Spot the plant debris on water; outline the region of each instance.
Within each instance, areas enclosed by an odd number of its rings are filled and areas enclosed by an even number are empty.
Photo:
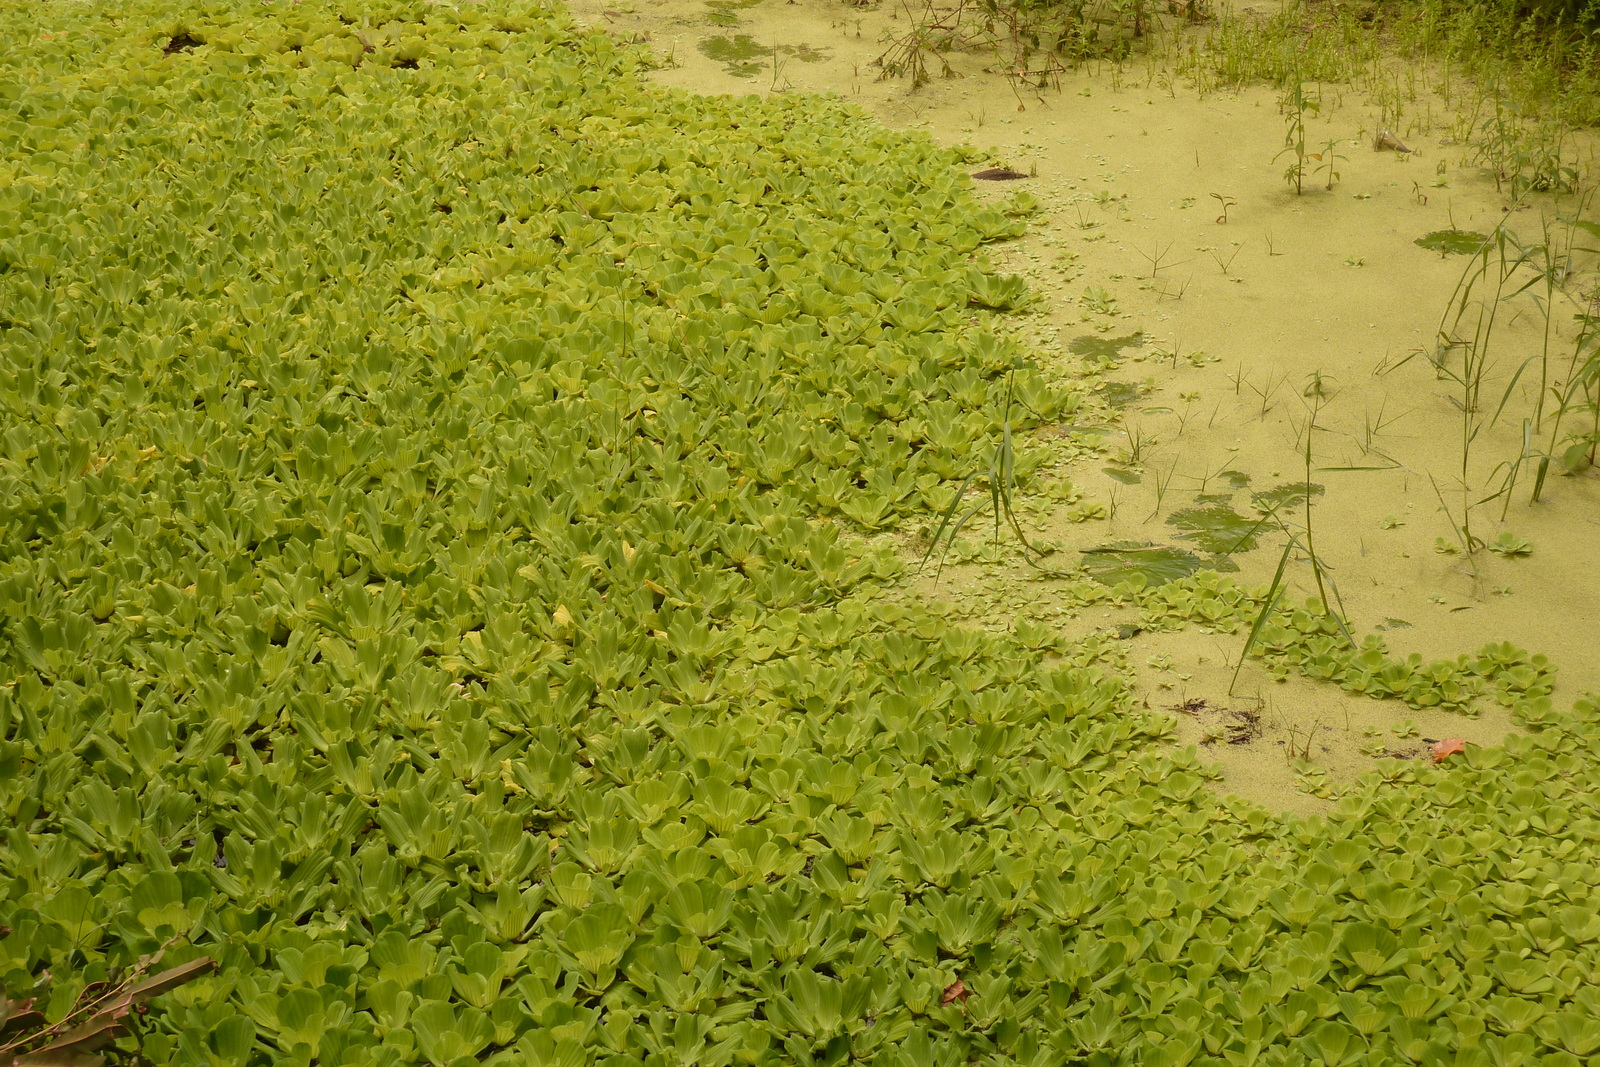
[[[1166,545],[1119,541],[1084,553],[1083,570],[1041,574],[1064,598],[1138,614],[1079,640],[1030,619],[991,633],[889,592],[907,568],[890,545],[987,490],[996,522],[1042,465],[1032,430],[1101,420],[1087,385],[1048,377],[993,322],[1030,300],[1026,282],[992,271],[984,247],[1022,234],[1020,217],[977,200],[968,173],[988,157],[887,130],[826,97],[704,98],[643,85],[647,57],[533,2],[210,4],[41,2],[0,7],[0,500],[0,1061],[197,1065],[709,1065],[1585,1063],[1600,1049],[1595,700],[1555,708],[1546,658],[1505,643],[1431,662],[1352,635],[1327,607],[1218,575],[1228,560]],[[1136,696],[1116,637],[1189,626],[1239,635],[1265,667],[1410,709],[1511,708],[1527,733],[1424,760],[1382,762],[1318,819],[1291,819],[1205,789],[1215,772]],[[1301,482],[1252,498],[1269,515],[1322,491]],[[1188,530],[1227,536],[1215,514]]]

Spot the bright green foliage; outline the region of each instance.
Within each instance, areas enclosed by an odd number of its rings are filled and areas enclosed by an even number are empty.
[[[1474,655],[1427,662],[1415,652],[1403,660],[1389,658],[1383,637],[1373,634],[1354,646],[1339,622],[1313,598],[1302,607],[1279,611],[1262,628],[1252,651],[1267,658],[1274,670],[1286,673],[1292,669],[1311,677],[1332,681],[1348,691],[1382,699],[1398,699],[1413,707],[1436,707],[1471,713],[1476,702],[1487,699],[1507,707],[1530,710],[1530,702],[1546,701],[1553,688],[1555,670],[1544,655],[1531,654],[1508,643],[1491,643]]]
[[[1537,699],[1545,668],[1516,650],[1488,651],[1475,676],[1521,709],[1537,733],[1436,767],[1395,766],[1349,794],[1336,818],[1296,824],[1209,797],[1193,753],[1161,754],[1162,724],[1134,707],[1110,643],[967,631],[878,595],[897,563],[838,534],[938,513],[1000,434],[1004,380],[1019,358],[970,319],[1022,294],[970,270],[973,250],[1017,225],[968,198],[955,156],[821,100],[704,100],[641,89],[632,55],[528,5],[186,5],[131,1],[120,6],[12,5],[0,13],[0,500],[0,926],[0,984],[58,1018],[83,986],[175,937],[169,961],[206,952],[221,970],[165,996],[142,1042],[151,1062],[185,1064],[724,1064],[1580,1062],[1596,1048],[1595,705],[1559,715]],[[1144,604],[1234,628],[1260,605],[1231,581],[1196,575]],[[1032,414],[1053,419],[1077,402],[1021,367]]]

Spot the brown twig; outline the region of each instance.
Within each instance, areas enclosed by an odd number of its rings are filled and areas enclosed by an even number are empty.
[[[156,952],[140,958],[127,975],[112,988],[85,1001],[93,993],[105,988],[105,982],[89,986],[79,993],[79,1003],[60,1020],[41,1029],[30,1029],[43,1021],[43,1014],[32,1010],[32,999],[20,1003],[21,1013],[6,1018],[3,1030],[22,1028],[27,1032],[0,1045],[0,1063],[11,1065],[24,1056],[33,1061],[47,1054],[64,1062],[81,1059],[88,1063],[100,1063],[100,1057],[86,1055],[115,1041],[126,1032],[125,1019],[151,999],[214,970],[217,965],[211,957],[202,957],[160,972],[147,978],[142,977],[158,962],[175,939],[161,946]]]

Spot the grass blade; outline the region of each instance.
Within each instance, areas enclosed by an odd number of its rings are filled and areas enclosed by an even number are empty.
[[[1231,678],[1228,692],[1230,696],[1234,694],[1239,674],[1270,614],[1274,610],[1284,591],[1283,576],[1292,551],[1298,544],[1298,538],[1291,534],[1281,556],[1269,590],[1269,595],[1255,619]]]

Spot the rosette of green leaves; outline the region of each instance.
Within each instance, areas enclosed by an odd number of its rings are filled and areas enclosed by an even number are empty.
[[[1022,294],[970,272],[970,253],[1020,224],[969,199],[953,154],[823,100],[706,100],[641,88],[638,55],[529,5],[302,4],[279,10],[136,0],[114,12],[50,3],[0,11],[0,144],[0,494],[0,806],[0,981],[7,1001],[61,1020],[82,991],[162,944],[219,960],[220,973],[169,993],[142,1036],[148,1060],[180,1063],[1185,1062],[1258,1058],[1427,1062],[1468,1047],[1493,1057],[1576,1063],[1592,1052],[1593,895],[1595,706],[1552,710],[1547,665],[1514,650],[1487,650],[1463,668],[1514,703],[1531,733],[1437,767],[1387,766],[1324,820],[1297,823],[1210,797],[1194,753],[1165,754],[1166,725],[1137,708],[1105,644],[969,632],[877,595],[896,561],[839,533],[939,512],[999,432],[1007,377],[1034,418],[1057,418],[1076,403],[966,316]],[[1246,595],[1193,578],[1189,593],[1233,618]],[[1283,653],[1331,635],[1286,614]]]

